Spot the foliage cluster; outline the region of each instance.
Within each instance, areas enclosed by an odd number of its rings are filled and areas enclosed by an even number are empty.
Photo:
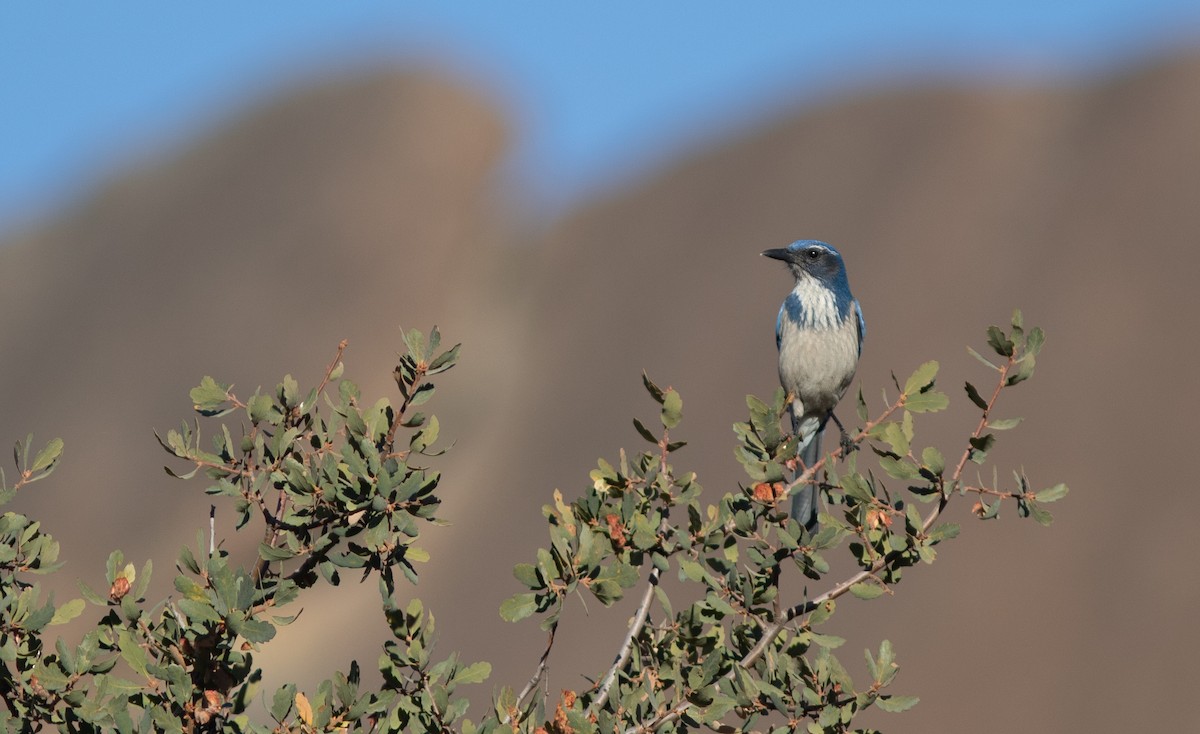
[[[244,732],[368,730],[386,732],[660,732],[697,729],[843,732],[868,707],[903,712],[918,699],[889,691],[899,665],[887,639],[865,653],[869,679],[856,683],[834,653],[845,641],[820,630],[846,593],[865,601],[891,592],[907,568],[935,561],[938,546],[961,531],[939,517],[954,498],[972,496],[977,517],[994,519],[1005,502],[1044,525],[1051,521],[1045,506],[1067,493],[1062,484],[1035,493],[1022,473],[1010,488],[966,478],[966,467],[985,463],[998,434],[1020,421],[993,415],[1001,392],[1031,377],[1044,338],[1040,329],[1025,329],[1018,311],[1008,330],[988,329],[992,360],[973,352],[994,374],[991,389],[964,388],[980,415],[952,466],[939,449],[916,443],[916,416],[945,409],[949,398],[936,388],[937,363],[919,366],[873,419],[860,392],[857,403],[860,424],[837,449],[808,468],[795,460],[796,438],[779,429],[788,397],[748,398],[749,419],[735,425],[736,455],[750,480],[706,505],[696,475],[673,467],[683,403],[678,391],[643,380],[658,409],[657,428],[633,421],[649,449],[597,466],[583,495],[568,503],[558,492],[544,511],[551,542],[513,572],[524,590],[500,605],[505,620],[537,618],[549,640],[524,688],[500,686],[480,719],[467,720],[468,700],[462,687],[489,678],[489,664],[433,656],[434,618],[416,598],[402,603],[399,577],[413,583],[426,553],[416,543],[425,524],[438,524],[440,474],[425,463],[438,455],[439,422],[418,410],[434,395],[433,377],[455,366],[460,347],[442,350],[438,330],[404,332],[405,349],[394,372],[400,400],[365,403],[356,384],[343,377],[343,341],[319,384],[304,392],[289,375],[273,390],[239,398],[231,386],[207,377],[190,393],[198,418],[158,438],[166,452],[189,468],[181,477],[204,473],[208,494],[233,506],[238,531],[262,526],[255,557],[235,560],[211,534],[179,554],[172,598],[152,603],[144,599],[153,564],[138,569],[117,550],[107,560],[105,593],[79,583],[82,597],[60,605],[43,599],[32,577],[57,570],[58,545],[34,520],[10,511],[0,517],[0,724],[2,730]],[[392,638],[383,644],[378,663],[382,685],[365,686],[357,662],[307,693],[290,684],[264,692],[254,655],[293,619],[304,592],[320,584],[339,585],[346,575],[375,579]],[[637,609],[610,665],[588,686],[552,697],[542,686],[565,604],[588,595],[608,607],[639,588]],[[55,439],[31,457],[29,440],[16,445],[17,482],[0,482],[0,505],[52,471],[63,453]],[[789,494],[818,482],[829,507],[812,534],[787,516]],[[830,553],[847,551],[858,570],[810,598],[796,579],[827,582]],[[90,610],[99,617],[77,645],[47,641],[50,629]],[[672,572],[683,590],[669,595],[659,581]],[[217,425],[205,442],[200,419]],[[869,455],[880,472],[859,469]]]

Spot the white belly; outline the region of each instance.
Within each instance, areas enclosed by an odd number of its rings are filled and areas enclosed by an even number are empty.
[[[798,415],[828,412],[835,407],[852,380],[858,360],[858,329],[852,312],[843,327],[830,329],[801,329],[785,319],[782,327],[780,349],[779,370],[781,385],[800,403]]]

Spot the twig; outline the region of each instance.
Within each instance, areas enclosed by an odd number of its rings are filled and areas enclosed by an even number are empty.
[[[646,734],[653,731],[663,724],[668,723],[680,717],[689,708],[693,705],[690,701],[684,700],[677,704],[669,710],[651,721],[636,725],[625,730],[623,734]]]
[[[287,514],[289,496],[285,489],[279,488],[275,513],[270,513],[260,495],[250,497],[259,507],[266,522],[263,539],[263,544],[269,547],[274,547],[282,530],[295,528],[281,520]],[[348,345],[348,339],[342,339],[338,344],[334,357],[327,365],[323,377],[316,390],[316,395],[320,396],[328,385],[334,371],[341,362],[342,357]],[[256,581],[262,578],[268,571],[270,564],[268,560],[261,558],[256,563],[252,575]],[[289,413],[288,422],[297,421],[298,412],[294,409]],[[272,471],[279,466],[286,452],[272,464]]]
[[[514,708],[519,710],[524,700],[535,690],[547,667],[549,655],[554,644],[557,625],[557,620],[550,628],[546,647],[539,660],[538,666],[530,679],[518,695],[516,699]],[[508,725],[511,719],[511,712],[506,714],[501,724]]]
[[[587,713],[589,717],[602,708],[607,702],[611,688],[614,683],[619,672],[629,660],[634,642],[646,623],[654,592],[660,578],[660,569],[656,566],[650,572],[646,589],[637,611],[614,662],[604,677],[599,687],[597,696],[589,706]]]
[[[414,373],[409,389],[400,389],[403,399],[401,404],[397,410],[387,433],[380,451],[381,456],[388,457],[392,455],[396,434],[404,421],[406,412],[418,392],[424,378],[427,367],[422,360],[416,363],[413,369]]]
[[[607,672],[599,686],[597,696],[588,707],[587,714],[591,717],[606,704],[612,687],[618,675],[630,658],[634,642],[646,624],[655,589],[658,584],[661,573],[659,567],[654,567],[648,576],[647,585],[641,601],[613,664]],[[669,429],[664,428],[663,436],[658,444],[660,449],[659,464],[661,473],[667,474],[669,470],[668,460]],[[665,516],[659,526],[659,536],[665,535],[670,526]]]
[[[316,392],[318,396],[322,393],[329,382],[333,372],[341,361],[342,356],[345,350],[348,346],[348,339],[342,339],[338,345],[336,353],[333,359],[329,364],[324,374],[322,381],[318,386]]]

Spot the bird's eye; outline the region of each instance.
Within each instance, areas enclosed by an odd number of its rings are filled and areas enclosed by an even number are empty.
[[[814,260],[814,261],[820,258],[821,254],[821,250],[818,248],[810,248],[805,253],[809,260]]]

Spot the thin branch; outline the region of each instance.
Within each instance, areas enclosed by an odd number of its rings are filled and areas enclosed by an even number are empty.
[[[427,367],[422,360],[413,367],[414,373],[412,381],[408,389],[400,389],[403,399],[401,404],[397,410],[387,433],[380,451],[381,455],[386,457],[392,454],[396,434],[404,421],[406,412],[414,398],[417,394],[424,378]]]
[[[298,529],[282,521],[287,512],[289,496],[286,490],[281,487],[278,492],[276,508],[274,513],[270,513],[260,495],[254,492],[252,497],[247,497],[258,505],[266,522],[262,544],[273,548],[284,530],[293,530]],[[348,339],[342,339],[338,344],[334,357],[327,365],[323,377],[316,390],[316,395],[320,396],[328,385],[332,377],[333,372],[341,362],[344,352],[348,346]],[[252,576],[256,581],[262,578],[268,571],[271,562],[261,557],[255,564]],[[294,409],[289,411],[288,424],[291,425],[299,422],[299,411]],[[269,470],[274,471],[281,465],[283,458],[288,454],[285,450],[273,463]],[[312,526],[317,528],[323,523]]]
[[[651,721],[640,724],[625,730],[623,734],[647,734],[654,731],[660,726],[670,722],[680,717],[689,708],[693,705],[690,701],[684,700]]]
[[[648,583],[642,599],[614,662],[604,677],[599,687],[597,696],[590,705],[587,712],[589,716],[602,709],[608,699],[611,688],[615,681],[618,674],[629,660],[634,642],[644,627],[648,618],[649,609],[653,599],[654,591],[658,584],[661,569],[654,567],[648,577]]]
[[[1008,372],[1015,363],[1015,355],[1010,355],[1006,364],[1000,368],[1000,378],[985,408],[982,412],[980,420],[971,438],[977,438],[982,435],[994,405],[1001,391],[1006,384]],[[960,458],[951,480],[957,482],[973,449],[969,446]]]
[[[342,339],[339,343],[334,357],[325,371],[324,376],[316,391],[318,397],[322,393],[329,382],[333,372],[341,361],[342,356],[348,345],[348,339]]]
[[[557,625],[557,620],[550,628],[546,647],[539,660],[538,666],[528,682],[518,695],[516,699],[514,708],[519,710],[523,702],[536,688],[546,670],[550,653],[554,644]],[[511,713],[506,713],[501,725],[508,725],[511,719]]]
[[[649,574],[644,594],[613,664],[607,672],[599,685],[597,696],[588,707],[587,714],[592,716],[606,705],[612,687],[618,675],[630,658],[634,642],[640,634],[647,621],[651,604],[661,573],[659,567],[654,567]],[[668,457],[669,430],[664,427],[663,436],[658,444],[660,449],[659,464],[661,474],[669,473]],[[659,535],[663,536],[671,528],[665,516],[659,526]]]

